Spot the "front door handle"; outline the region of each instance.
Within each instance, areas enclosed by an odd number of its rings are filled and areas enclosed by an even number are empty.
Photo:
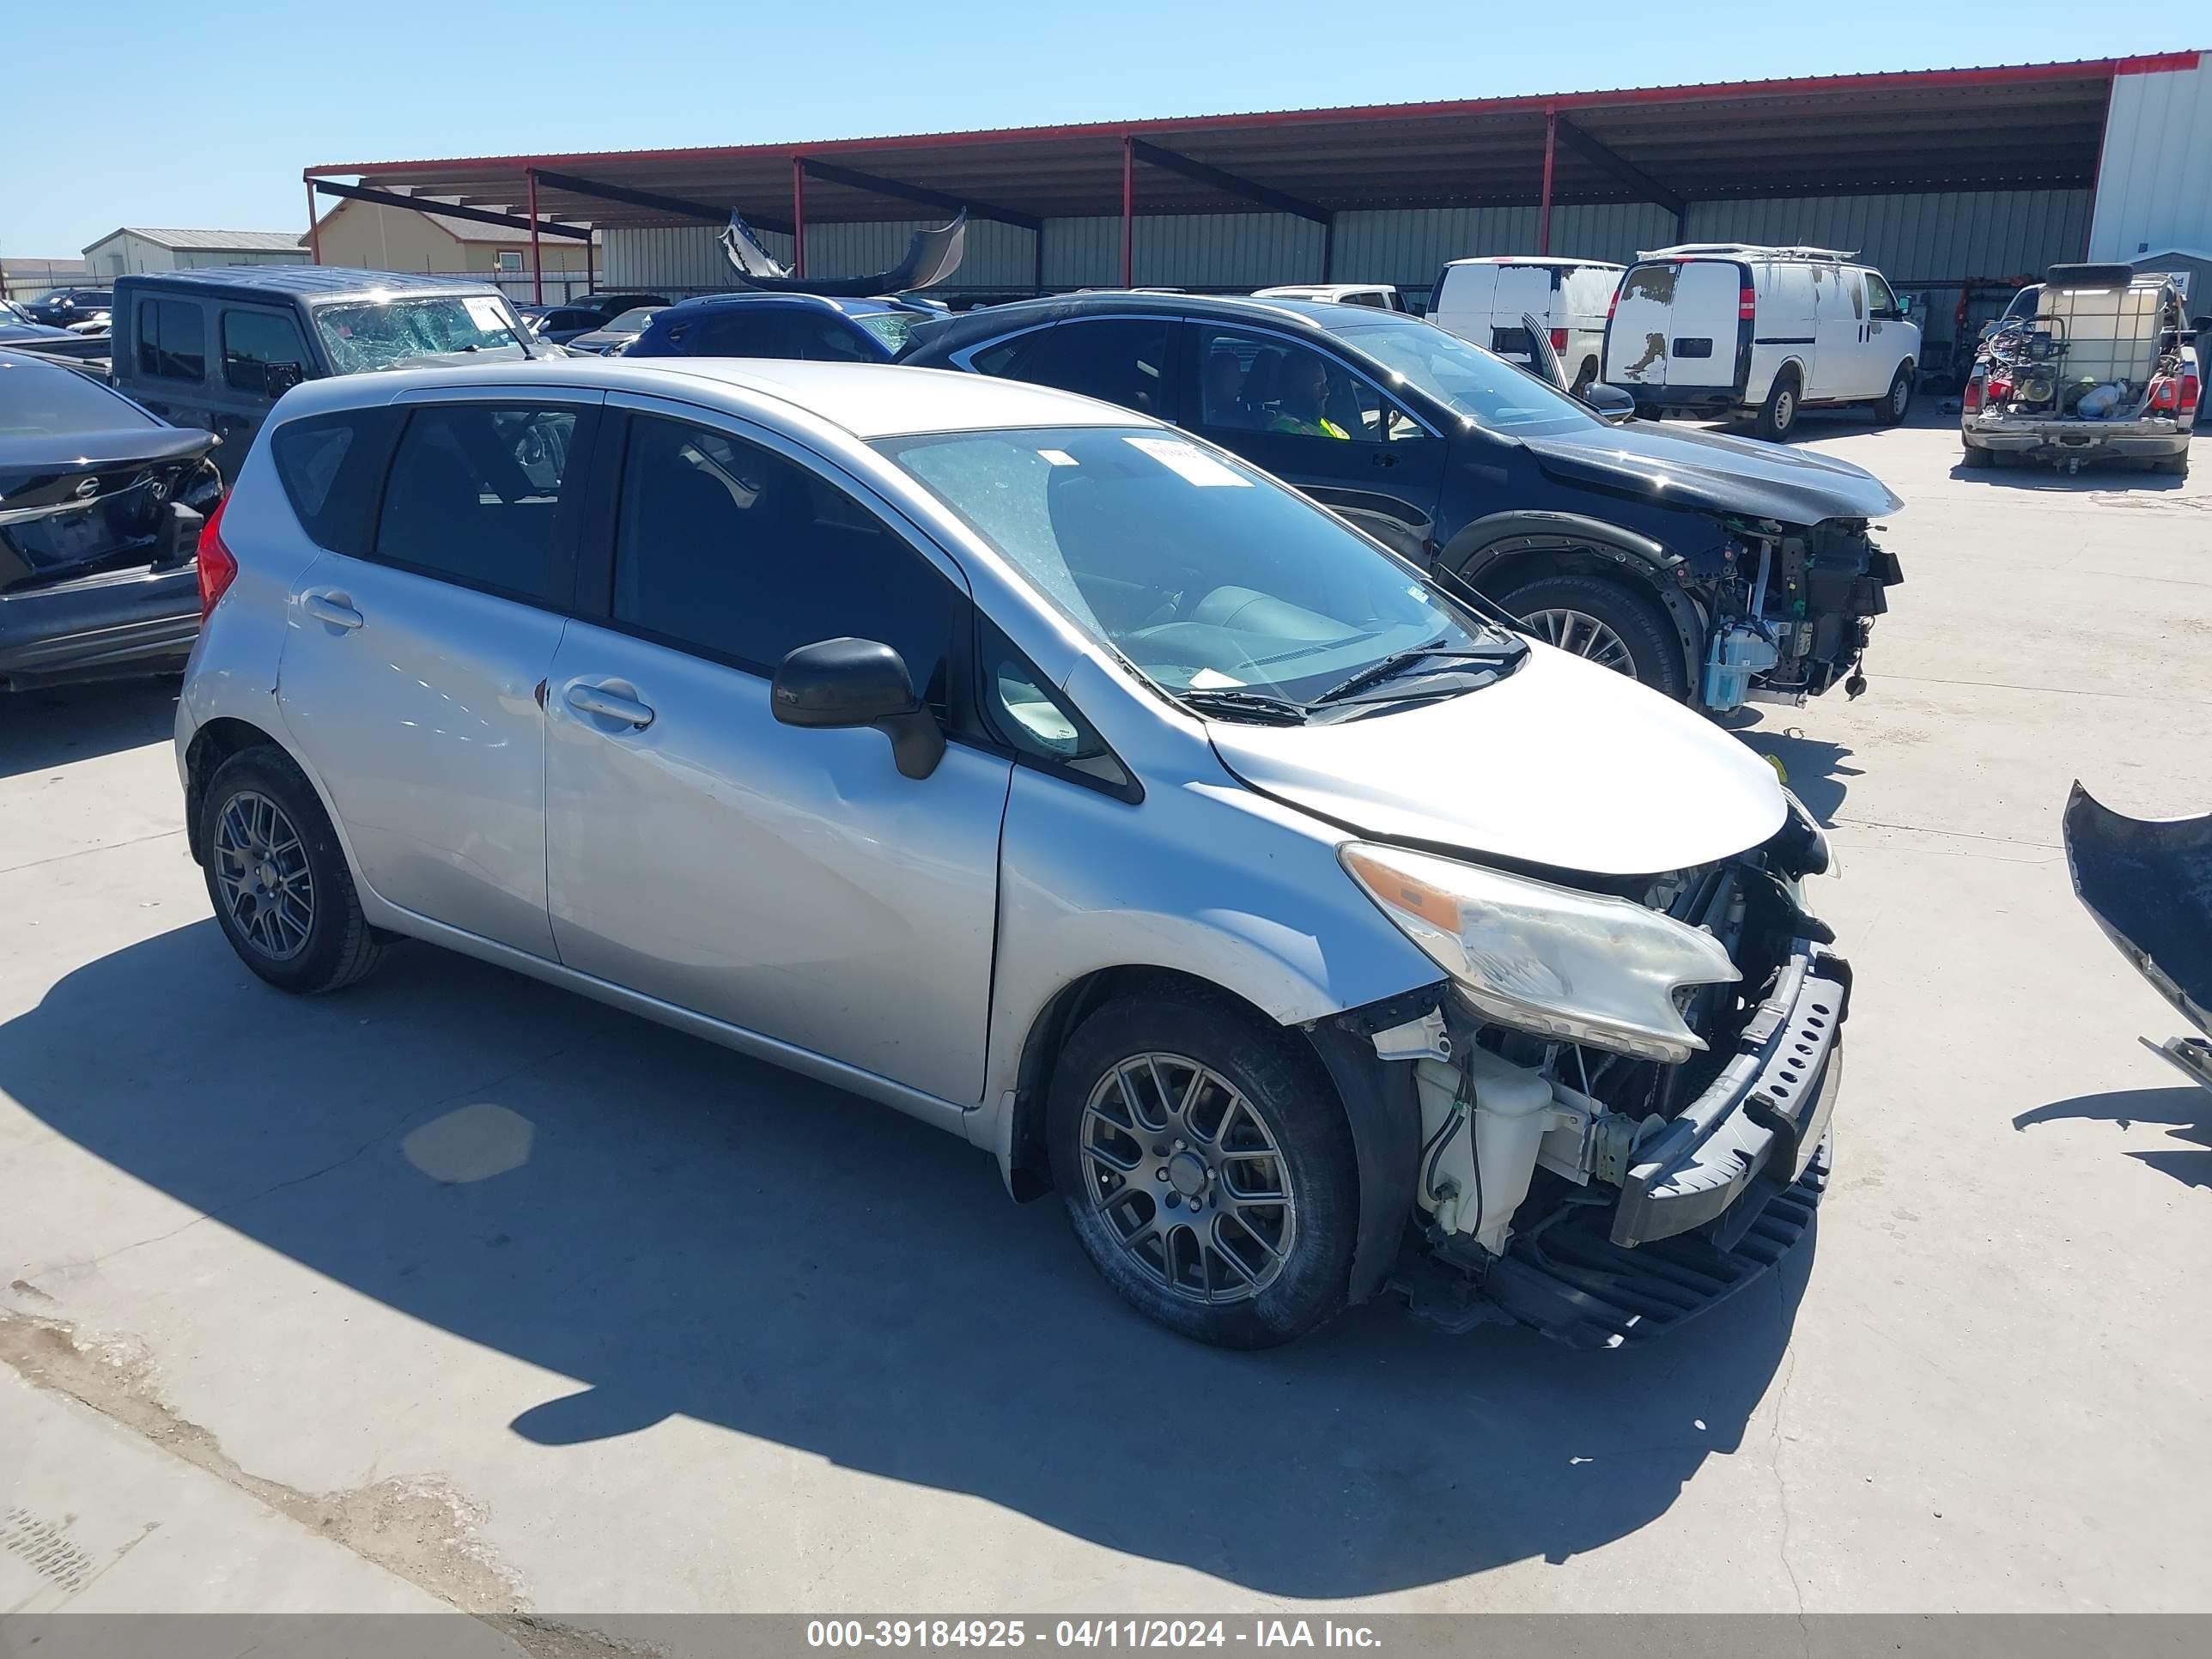
[[[302,609],[310,616],[319,621],[346,630],[357,629],[364,624],[365,617],[348,602],[345,595],[324,592],[310,592],[302,597]]]
[[[1398,461],[1398,457],[1386,449],[1379,449],[1374,452],[1372,459],[1375,465],[1384,467],[1395,466]]]
[[[577,711],[627,723],[635,730],[643,730],[653,721],[656,711],[643,702],[605,685],[577,680],[567,688],[563,697],[569,707]]]

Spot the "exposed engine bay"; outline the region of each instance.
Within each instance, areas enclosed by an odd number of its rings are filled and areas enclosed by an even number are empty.
[[[1559,1040],[1482,1017],[1457,986],[1433,1012],[1373,1037],[1380,1058],[1411,1060],[1419,1096],[1422,1139],[1413,1203],[1428,1259],[1400,1277],[1417,1314],[1454,1329],[1504,1313],[1582,1346],[1604,1346],[1664,1329],[1754,1278],[1808,1225],[1826,1173],[1824,1139],[1840,1069],[1839,1033],[1850,989],[1848,967],[1826,950],[1832,933],[1802,907],[1798,879],[1827,868],[1826,839],[1799,807],[1768,844],[1706,866],[1638,880],[1591,884],[1717,939],[1738,970],[1735,981],[1679,988],[1674,1000],[1697,1046],[1681,1060]]]
[[[1710,611],[1702,700],[1713,712],[1728,712],[1751,700],[1798,705],[1842,681],[1848,696],[1856,698],[1867,687],[1860,665],[1875,618],[1887,611],[1887,588],[1903,580],[1897,558],[1872,542],[1865,520],[1829,520],[1806,529],[1766,520],[1729,520],[1721,574],[1702,596]]]

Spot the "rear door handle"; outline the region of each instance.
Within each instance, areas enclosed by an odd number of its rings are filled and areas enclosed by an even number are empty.
[[[635,729],[642,730],[650,726],[657,712],[649,705],[607,685],[577,680],[565,690],[564,699],[569,707],[577,711],[627,723]]]
[[[309,592],[302,597],[302,609],[310,616],[319,621],[343,629],[351,630],[360,629],[365,622],[364,615],[347,603],[345,595],[323,592]]]
[[[1373,453],[1373,461],[1376,465],[1385,467],[1395,466],[1398,461],[1398,457],[1385,449],[1378,449]]]

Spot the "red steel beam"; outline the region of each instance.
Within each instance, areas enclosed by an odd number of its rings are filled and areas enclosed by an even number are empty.
[[[544,304],[544,284],[537,195],[538,179],[534,169],[526,172],[527,214],[530,221],[530,242],[534,304]]]
[[[1122,234],[1121,239],[1121,285],[1124,289],[1133,287],[1133,199],[1134,136],[1125,132],[1123,138],[1121,189]]]
[[[1537,235],[1537,252],[1540,256],[1550,253],[1550,227],[1553,200],[1558,115],[1556,109],[1547,110],[1543,159]]]
[[[802,277],[806,274],[805,251],[805,170],[803,157],[794,155],[792,158],[792,180],[793,252],[793,275]]]

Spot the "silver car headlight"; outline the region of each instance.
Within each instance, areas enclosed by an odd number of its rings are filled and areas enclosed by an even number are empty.
[[[1540,1035],[1667,1063],[1678,1063],[1707,1045],[1682,1019],[1674,995],[1683,987],[1735,981],[1741,975],[1718,939],[1631,901],[1583,892],[1432,855],[1369,843],[1351,842],[1339,849],[1341,864],[1389,919],[1453,978],[1470,1004],[1486,1018]]]

